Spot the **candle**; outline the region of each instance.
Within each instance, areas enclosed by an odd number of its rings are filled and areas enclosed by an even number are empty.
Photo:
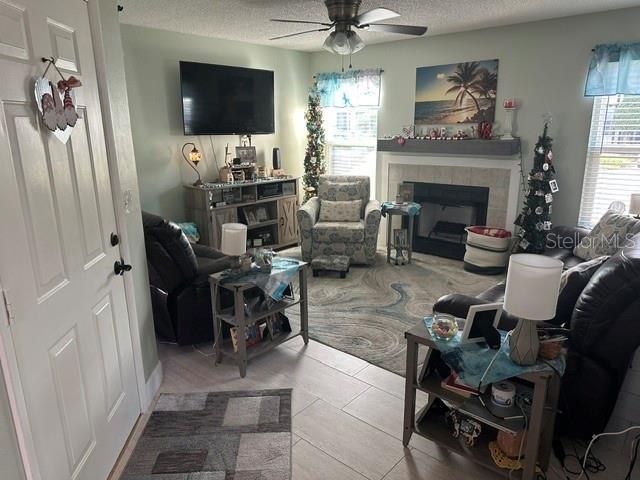
[[[504,99],[503,103],[503,107],[506,108],[516,108],[516,103],[515,99]]]

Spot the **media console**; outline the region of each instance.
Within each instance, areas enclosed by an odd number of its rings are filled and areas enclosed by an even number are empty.
[[[200,243],[220,249],[222,224],[227,223],[245,223],[248,229],[248,248],[266,246],[276,249],[296,245],[298,241],[298,227],[296,217],[299,204],[299,188],[298,177],[283,178],[229,183],[206,183],[201,187],[185,186],[187,194],[187,220],[197,224],[200,234]]]

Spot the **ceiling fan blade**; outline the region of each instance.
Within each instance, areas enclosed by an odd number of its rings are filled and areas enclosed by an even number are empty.
[[[270,19],[270,21],[275,22],[286,23],[307,24],[320,25],[327,26],[331,26],[334,24],[330,23],[323,22],[307,21],[298,20],[280,19]]]
[[[331,29],[331,27],[327,27],[327,28],[314,29],[295,33],[279,36],[268,39],[270,40],[276,40],[295,36],[309,33],[326,31]]]
[[[396,12],[389,9],[383,8],[375,8],[361,14],[354,18],[354,21],[357,26],[365,25],[377,22],[379,22],[399,17],[401,15]]]
[[[426,33],[428,27],[418,26],[401,25],[383,24],[369,24],[359,28],[363,28],[368,31],[379,32],[392,33],[396,33],[400,34],[420,36]]]

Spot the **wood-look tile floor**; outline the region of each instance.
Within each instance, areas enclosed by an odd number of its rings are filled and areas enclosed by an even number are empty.
[[[159,355],[163,364],[164,376],[161,392],[183,392],[285,388],[293,388],[293,480],[414,480],[497,479],[502,477],[444,449],[423,438],[413,435],[409,448],[403,448],[402,437],[404,378],[325,345],[312,341],[306,346],[299,337],[248,363],[247,378],[240,379],[236,365],[228,360],[214,367],[212,357],[193,348],[159,344]],[[148,418],[143,414],[110,478],[117,480]],[[418,397],[418,409],[426,403],[426,394]],[[549,471],[549,478],[562,478]],[[591,477],[605,479],[605,474]]]

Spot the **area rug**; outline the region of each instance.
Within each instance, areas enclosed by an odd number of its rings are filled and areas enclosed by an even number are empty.
[[[374,266],[352,266],[345,280],[329,273],[318,277],[309,276],[308,286],[309,306],[309,330],[310,338],[360,358],[385,369],[404,376],[406,358],[404,332],[432,312],[432,307],[439,297],[449,293],[460,293],[476,295],[504,279],[504,276],[483,276],[466,272],[462,262],[424,254],[414,254],[411,265],[397,266],[386,263],[386,252],[379,251]],[[300,258],[299,247],[279,252],[284,256]],[[286,313],[297,327],[299,320],[296,307]]]
[[[122,475],[120,480],[291,480],[291,389],[270,390],[235,392],[211,392],[161,395]]]

